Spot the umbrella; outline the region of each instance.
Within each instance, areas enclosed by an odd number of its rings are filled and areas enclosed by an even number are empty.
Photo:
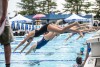
[[[11,19],[10,18],[11,23],[12,21],[16,22],[20,22],[25,23],[32,22],[32,20],[25,17],[19,14],[18,15]]]
[[[75,22],[82,21],[86,21],[86,22],[90,20],[88,19],[75,14],[73,14],[67,18],[64,19],[66,23],[67,22]]]
[[[37,14],[33,16],[33,18],[38,19],[40,19],[42,17],[47,17],[43,14]]]

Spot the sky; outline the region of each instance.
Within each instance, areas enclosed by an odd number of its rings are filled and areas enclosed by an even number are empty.
[[[21,2],[21,0],[9,0],[8,4],[9,2],[8,7],[8,13],[10,13],[10,17],[13,17],[15,14],[14,10],[15,11],[19,11],[20,9],[21,8],[17,7],[17,2]],[[58,10],[62,11],[63,7],[62,4],[66,1],[62,0],[53,0],[58,3],[56,4],[58,5],[57,8]],[[93,2],[96,0],[87,0]]]
[[[19,11],[21,9],[17,7],[17,2],[20,2],[22,0],[9,0],[8,5],[8,13],[10,13],[10,16],[14,16],[15,14],[14,10],[15,11]]]

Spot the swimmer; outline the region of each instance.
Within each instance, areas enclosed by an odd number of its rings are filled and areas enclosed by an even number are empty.
[[[29,50],[29,51],[26,52],[26,56],[28,54],[33,50],[36,51],[34,50],[39,49],[44,46],[58,34],[53,32],[47,32],[49,33],[45,34],[41,40],[34,44],[32,46]]]
[[[30,32],[29,33],[25,39],[13,50],[16,51],[18,47],[19,47],[25,43],[30,37],[34,37],[32,38],[37,37],[48,31],[53,32],[60,33],[64,33],[66,31],[70,31],[68,30],[74,31],[71,29],[69,29],[73,26],[79,26],[79,24],[77,23],[73,23],[69,25],[62,28],[58,27],[58,25],[52,24],[47,24],[43,26],[38,30],[34,30]],[[75,31],[78,33],[83,37],[83,35],[81,31]],[[59,20],[59,22],[60,22],[60,21]]]
[[[83,34],[83,36],[87,33],[89,33],[93,31],[95,31],[95,29],[91,28],[90,27],[85,25],[86,24],[81,24],[80,27],[75,26],[71,27],[71,29],[78,30],[80,30]],[[70,38],[76,34],[78,33],[72,33],[64,40],[66,41]],[[78,36],[80,37],[76,38],[76,40],[80,39],[82,36]]]
[[[38,42],[32,45],[32,47],[30,48],[28,52],[26,52],[26,56],[28,54],[33,50],[36,51],[34,50],[39,49],[45,45],[56,36],[60,35],[59,34],[59,33],[52,32],[48,32],[48,33],[44,35],[42,39]],[[70,31],[72,31],[71,28]],[[75,29],[74,31],[76,31]]]
[[[34,50],[39,49],[45,45],[56,36],[60,35],[59,34],[59,33],[50,32],[46,34],[45,34],[42,39],[38,42],[32,45],[32,47],[28,50],[30,51],[26,52],[26,56],[28,54],[33,50],[36,51]]]
[[[76,63],[78,63],[73,66],[74,67],[82,67],[81,63],[82,65],[82,58],[78,56],[76,59]]]

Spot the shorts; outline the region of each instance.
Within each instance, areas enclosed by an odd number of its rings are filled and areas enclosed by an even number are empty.
[[[0,41],[1,45],[6,45],[12,42],[13,40],[13,34],[10,26],[5,26],[4,32],[3,32],[1,36],[0,34]]]

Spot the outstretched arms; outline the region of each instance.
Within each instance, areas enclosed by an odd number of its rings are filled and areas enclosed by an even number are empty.
[[[21,43],[15,48],[13,52],[15,52],[17,49],[18,48],[26,42],[30,37],[34,36],[34,31],[33,31],[29,33],[23,41],[21,41]],[[30,44],[30,43],[29,42],[29,44]]]
[[[25,49],[32,41],[32,39],[30,40],[29,41],[21,51],[20,53],[22,53]]]
[[[49,40],[53,39],[57,34],[58,33],[50,32],[46,34],[43,36],[44,39],[48,41]],[[31,48],[26,52],[26,55],[30,53],[31,51],[36,49],[37,45],[41,45],[39,46],[43,47],[41,46],[46,44],[47,43],[43,44],[42,43],[40,44],[34,43],[36,44],[33,44]],[[42,42],[42,40],[38,41],[41,42]]]
[[[69,37],[64,40],[66,41],[74,35],[74,33],[72,33],[68,36]]]

